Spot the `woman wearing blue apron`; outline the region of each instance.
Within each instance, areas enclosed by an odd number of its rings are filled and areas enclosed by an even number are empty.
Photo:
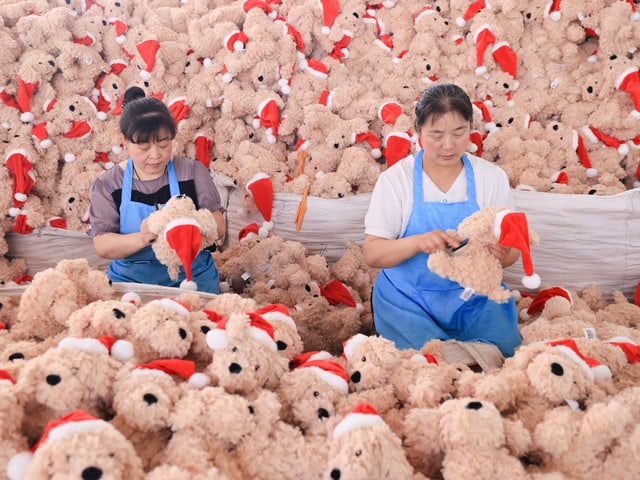
[[[496,346],[503,356],[512,356],[520,341],[514,300],[500,304],[466,290],[457,283],[433,273],[426,267],[429,253],[460,246],[460,239],[447,233],[448,229],[456,229],[460,222],[483,206],[502,206],[513,208],[507,175],[495,165],[465,152],[468,146],[473,112],[471,101],[463,90],[452,84],[435,84],[423,91],[416,107],[415,127],[423,147],[414,158],[410,156],[398,162],[381,174],[375,187],[365,221],[364,257],[369,265],[381,269],[375,281],[372,296],[372,307],[375,327],[378,334],[394,341],[398,348],[420,348],[427,342],[434,339],[484,343]],[[493,245],[489,248],[505,267],[512,264],[519,258],[519,250]]]
[[[224,235],[225,225],[219,194],[207,169],[200,162],[182,157],[173,157],[173,139],[176,133],[175,121],[162,101],[152,97],[146,97],[141,89],[134,87],[126,91],[120,125],[129,159],[108,170],[92,184],[90,213],[91,227],[89,233],[93,238],[94,247],[98,255],[110,259],[107,274],[112,281],[154,284],[165,286],[179,287],[186,276],[181,266],[177,281],[169,278],[167,266],[160,263],[154,253],[151,246],[156,237],[146,227],[146,218],[158,208],[162,208],[169,198],[183,194],[190,196],[198,208],[208,208],[216,220],[219,234]],[[192,262],[192,277],[199,291],[219,293],[219,275],[210,252],[205,248]]]

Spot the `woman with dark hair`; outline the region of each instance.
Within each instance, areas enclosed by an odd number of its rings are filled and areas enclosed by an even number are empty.
[[[364,258],[369,266],[381,269],[375,281],[372,296],[374,324],[378,334],[393,340],[398,348],[419,348],[432,339],[478,342],[496,346],[503,356],[511,356],[521,341],[517,327],[517,314],[514,301],[500,304],[466,290],[457,283],[434,274],[427,267],[428,255],[436,251],[461,247],[461,239],[446,232],[456,228],[461,221],[484,206],[501,206],[514,209],[510,186],[505,172],[492,163],[466,152],[470,142],[473,107],[468,95],[457,85],[444,83],[431,85],[422,92],[415,109],[415,129],[419,136],[421,149],[415,156],[409,156],[393,165],[378,177],[365,220]],[[488,247],[504,268],[512,264],[519,258],[519,251],[496,245]]]
[[[205,208],[211,211],[216,221],[219,235],[223,237],[226,228],[220,196],[208,170],[198,161],[173,155],[173,143],[176,133],[176,124],[166,105],[159,98],[147,97],[140,87],[130,87],[125,93],[120,121],[123,144],[130,158],[108,170],[93,182],[91,189],[90,221],[91,225],[89,232],[97,255],[111,260],[107,272],[110,279],[115,282],[134,282],[178,287],[185,278],[185,272],[181,267],[178,281],[169,279],[167,268],[158,261],[150,246],[157,237],[146,228],[146,219],[151,213],[165,204],[172,197],[183,194],[191,198],[198,209]],[[199,290],[219,294],[219,276],[209,250],[205,249],[197,256],[192,265],[192,274]]]

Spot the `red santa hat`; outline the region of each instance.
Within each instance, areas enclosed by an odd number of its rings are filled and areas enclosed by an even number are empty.
[[[297,326],[290,313],[289,309],[284,304],[273,303],[275,304],[268,304],[253,311],[255,313],[261,316],[266,320],[270,322],[277,321],[284,323],[297,332]]]
[[[496,37],[489,25],[484,24],[479,27],[474,34],[474,43],[476,46],[476,59],[477,67],[475,71],[476,75],[483,75],[487,72],[487,68],[484,65],[484,56],[487,49],[490,45],[496,42]]]
[[[379,415],[376,409],[370,404],[366,402],[363,402],[359,404],[340,420],[340,422],[334,427],[333,434],[333,439],[335,439],[355,428],[367,427],[377,425],[387,425]]]
[[[435,365],[439,365],[437,358],[433,355],[429,353],[415,353],[409,360],[415,363],[425,363]]]
[[[252,177],[247,183],[245,188],[253,200],[253,201],[264,220],[262,225],[259,229],[259,235],[265,237],[273,227],[273,222],[271,221],[273,204],[273,186],[270,177],[263,172],[259,172]]]
[[[624,141],[611,136],[604,133],[598,129],[592,126],[585,126],[582,130],[585,135],[593,142],[602,142],[605,146],[610,147],[616,148],[619,154],[623,156],[629,154],[629,148],[628,144]]]
[[[35,139],[38,140],[40,147],[46,149],[52,146],[53,142],[48,138],[48,133],[46,128],[47,122],[41,122],[32,126],[32,134]]]
[[[96,42],[96,37],[90,33],[87,33],[87,34],[81,37],[73,37],[72,40],[73,43],[85,46],[93,46]]]
[[[245,240],[259,236],[259,227],[257,223],[251,223],[239,229],[238,236],[238,241],[241,242]]]
[[[350,292],[342,282],[338,279],[334,279],[325,285],[326,286],[319,285],[321,295],[326,298],[330,305],[338,305],[342,304],[354,308],[358,308]]]
[[[280,113],[276,101],[271,98],[266,98],[258,105],[257,114],[254,118],[253,124],[254,128],[263,127],[266,129],[267,141],[272,144],[275,144],[278,133],[278,129],[280,122]]]
[[[41,437],[34,445],[30,451],[18,453],[11,457],[6,470],[9,478],[12,480],[19,480],[23,479],[29,465],[33,460],[34,455],[38,448],[51,442],[59,440],[70,435],[85,432],[96,432],[101,429],[106,428],[115,428],[109,422],[95,417],[81,410],[74,410],[55,420],[51,421],[47,424]]]
[[[594,378],[609,379],[613,376],[608,366],[602,364],[597,360],[591,357],[585,356],[580,350],[574,339],[560,339],[546,342],[545,343],[551,346],[558,348],[570,358],[578,363],[583,369],[592,381]]]
[[[250,336],[264,345],[273,352],[277,352],[277,346],[274,335],[273,325],[258,314],[253,312],[243,313],[246,317]],[[220,350],[226,348],[229,342],[229,338],[226,331],[226,327],[230,317],[225,317],[217,323],[214,329],[208,331],[206,337],[207,345],[213,350]]]
[[[393,35],[389,33],[385,34],[381,34],[377,36],[373,43],[375,44],[387,52],[391,52],[394,46],[393,41]]]
[[[195,155],[197,160],[204,165],[207,169],[210,167],[211,155],[211,150],[213,146],[213,141],[205,133],[201,132],[196,132],[193,139],[193,142],[195,146]]]
[[[353,144],[363,142],[367,143],[371,149],[371,155],[375,158],[380,158],[382,154],[380,149],[381,143],[379,137],[374,133],[370,131],[366,131],[368,132],[354,133],[352,134],[351,143]]]
[[[354,358],[354,349],[369,337],[361,332],[350,337],[343,342],[343,351],[342,355],[348,363],[350,361]]]
[[[195,371],[195,363],[189,360],[175,359],[161,359],[145,363],[138,364],[133,367],[131,374],[137,376],[146,374],[149,375],[167,375],[165,376],[177,375],[181,377],[192,386],[200,389],[205,387],[211,383],[210,378],[206,375]]]
[[[566,299],[571,309],[573,305],[573,299],[571,293],[564,288],[556,286],[557,287],[551,287],[540,290],[533,298],[532,302],[527,309],[520,312],[520,318],[527,320],[531,318],[532,316],[541,314],[548,300],[552,298],[562,298]]]
[[[492,117],[489,109],[486,102],[478,101],[473,101],[472,104],[473,109],[478,112],[482,119],[484,123],[485,129],[487,132],[492,133],[497,130],[496,124],[492,121]]]
[[[273,9],[267,2],[260,0],[246,0],[243,4],[243,9],[245,13],[248,13],[251,9],[256,8],[260,9],[268,16],[272,19],[276,17],[277,13]]]
[[[567,185],[569,184],[569,178],[567,173],[563,170],[559,170],[554,173],[550,178],[551,182],[554,183],[558,184]]]
[[[329,352],[322,350],[315,351],[309,351],[294,355],[294,357],[290,360],[289,364],[289,368],[292,370],[300,366],[304,363],[310,361],[325,360],[329,360],[333,357]]]
[[[502,41],[495,44],[492,50],[492,56],[494,60],[501,68],[505,72],[509,74],[512,78],[516,78],[517,67],[518,61],[516,53],[506,41]]]
[[[170,221],[166,226],[164,230],[164,238],[171,249],[175,252],[183,266],[186,278],[181,282],[180,287],[191,290],[197,290],[197,284],[193,281],[192,270],[192,265],[202,248],[201,224],[192,218],[177,218]]]
[[[432,5],[426,4],[417,12],[413,14],[413,17],[414,23],[418,23],[423,17],[424,19],[426,15],[430,15],[436,13]]]
[[[224,45],[226,49],[232,52],[236,52],[244,50],[249,39],[245,33],[239,30],[235,30],[227,34],[224,38]]]
[[[623,351],[627,359],[628,363],[633,364],[640,363],[640,348],[635,341],[627,337],[618,336],[610,339],[606,342],[619,348]]]
[[[544,11],[544,16],[550,18],[555,21],[559,21],[561,17],[560,6],[560,0],[553,0],[547,4]]]
[[[5,91],[5,87],[0,87],[0,100],[8,106],[19,110],[21,114],[20,118],[22,122],[27,123],[33,121],[34,117],[31,111],[31,100],[34,93],[40,82],[26,82],[20,77],[18,77],[18,88],[17,99],[10,95]]]
[[[310,58],[305,58],[300,61],[300,68],[305,71],[306,71],[319,78],[327,78],[329,70],[326,64],[318,60]]]
[[[96,338],[86,337],[64,337],[58,344],[58,348],[75,348],[84,351],[100,354],[109,355],[113,358],[121,362],[125,362],[129,360],[133,357],[134,351],[132,343],[126,340],[116,338],[109,336],[101,336]]]
[[[114,26],[116,33],[117,37],[116,38],[116,42],[121,45],[125,43],[126,39],[126,34],[128,29],[128,25],[122,20],[114,17],[110,17],[109,20],[109,24]]]
[[[14,207],[21,207],[27,199],[27,195],[31,192],[35,182],[34,180],[33,165],[27,157],[26,151],[22,149],[13,149],[6,153],[5,158],[5,166],[9,169],[12,180],[12,194],[14,201]]]
[[[482,156],[483,148],[483,134],[476,130],[470,131],[470,141],[469,152],[470,152],[477,156]]]
[[[292,36],[293,39],[296,46],[296,52],[298,56],[304,57],[305,46],[304,41],[300,32],[291,25],[284,17],[280,16],[275,16],[274,22],[283,24],[285,26],[285,30],[287,34]]]
[[[632,13],[629,17],[629,20],[634,21],[640,20],[640,14],[637,10],[636,6],[636,2],[633,0],[626,0],[627,2],[631,7]]]
[[[4,383],[9,383],[13,385],[17,384],[16,383],[15,379],[13,377],[7,370],[1,369],[0,370],[0,386]]]
[[[320,96],[318,104],[319,103],[326,106],[331,110],[333,110],[333,100],[334,94],[333,90],[327,89],[323,89],[320,95]]]
[[[540,276],[534,272],[533,264],[531,256],[528,224],[526,214],[522,212],[514,212],[506,209],[498,212],[494,224],[494,233],[498,241],[499,245],[512,248],[517,248],[521,253],[522,264],[525,275],[522,279],[522,283],[526,288],[535,289],[540,286]]]
[[[160,43],[154,39],[149,39],[144,41],[137,44],[136,48],[141,57],[145,64],[145,69],[140,71],[140,76],[145,80],[149,80],[151,77],[151,71],[153,70],[156,58],[156,55],[160,47]]]
[[[465,12],[462,16],[456,18],[456,24],[460,27],[464,26],[470,19],[480,11],[486,8],[490,9],[491,7],[488,1],[484,0],[475,0],[470,4]]]
[[[296,367],[299,368],[308,368],[319,378],[345,395],[349,393],[348,376],[343,366],[339,362],[328,360],[309,360]]]
[[[631,99],[634,105],[634,109],[631,113],[635,118],[640,118],[640,73],[638,67],[630,67],[620,74],[617,78],[614,86],[619,90],[629,93]]]
[[[323,21],[323,25],[321,30],[323,34],[328,35],[330,32],[330,28],[335,20],[339,14],[341,9],[340,0],[318,0],[319,5],[322,13]]]
[[[403,112],[402,105],[395,101],[390,100],[382,103],[378,110],[378,118],[385,123],[391,125],[395,125],[397,119]]]
[[[183,96],[175,98],[168,102],[167,106],[172,115],[175,123],[178,124],[182,120],[188,116],[190,112],[190,107],[186,104],[187,97]]]
[[[408,156],[413,145],[412,139],[408,133],[399,131],[397,132],[391,132],[386,135],[383,143],[382,154],[386,161],[386,167],[389,168],[400,160]]]
[[[584,143],[582,136],[578,134],[577,130],[572,130],[572,145],[578,156],[581,165],[585,167],[586,171],[586,175],[588,178],[592,178],[596,177],[598,173],[597,169],[593,168],[589,155]]]

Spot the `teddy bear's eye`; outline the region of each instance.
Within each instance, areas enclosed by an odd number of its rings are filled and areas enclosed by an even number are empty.
[[[116,90],[118,89],[118,85],[116,83],[112,83],[111,87]]]
[[[512,124],[514,122],[514,118],[512,117],[508,119],[508,124]]]
[[[238,351],[238,348],[234,346],[231,351],[235,353],[236,352]]]
[[[51,67],[54,67],[55,66],[55,62],[53,60],[49,60],[48,63]]]
[[[587,91],[589,94],[593,93],[593,87],[589,86],[588,88],[587,86]]]
[[[617,59],[617,55],[614,54],[610,56],[609,59],[610,60],[615,60]]]
[[[115,2],[114,6],[115,5],[117,7],[121,7],[121,3],[119,2]]]
[[[358,457],[362,455],[362,450],[359,449],[354,452],[354,453],[356,457]]]
[[[101,22],[103,26],[107,26],[107,22],[106,20],[102,20],[102,22]]]
[[[366,356],[362,356],[361,360],[362,362],[366,362],[367,361]]]
[[[313,394],[314,397],[319,397],[320,395],[321,394],[317,391],[314,391]]]
[[[436,9],[437,12],[441,12],[441,10],[442,10],[440,6],[437,6]]]
[[[509,84],[507,83],[503,83],[503,88],[507,89],[509,88]]]
[[[122,311],[116,308],[115,307],[112,311],[115,318],[120,319],[125,318],[126,316]]]
[[[255,371],[258,371],[260,369],[260,365],[256,365],[255,367]]]
[[[311,292],[311,287],[307,284],[305,284],[305,287],[304,287],[307,292]]]
[[[558,131],[559,130],[559,126],[557,125],[553,125],[552,129],[555,131]]]
[[[69,108],[69,110],[73,112],[75,111],[75,107],[74,105],[70,105]]]
[[[359,18],[359,16],[358,12],[353,12],[352,14],[355,18]]]
[[[531,19],[532,15],[531,13],[528,13],[524,16],[528,19]]]
[[[261,75],[258,76],[258,81],[261,82],[265,81],[264,80],[264,77]]]
[[[185,67],[189,67],[191,64],[190,60],[189,62],[188,60],[185,65]]]
[[[250,406],[248,407],[249,413],[253,415],[255,412],[253,406]]]
[[[210,329],[210,328],[206,326],[202,326],[200,329],[201,332],[206,335]]]

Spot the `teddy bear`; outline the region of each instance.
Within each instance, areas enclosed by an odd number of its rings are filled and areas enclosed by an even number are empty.
[[[468,242],[459,253],[443,251],[436,252],[430,255],[427,264],[429,269],[440,276],[456,281],[466,288],[471,288],[476,294],[485,295],[498,302],[506,302],[511,296],[511,292],[501,285],[502,277],[502,266],[489,252],[486,246],[494,243],[519,249],[522,253],[522,264],[526,274],[522,280],[526,288],[537,288],[540,284],[540,278],[532,269],[529,248],[539,242],[538,234],[528,226],[526,215],[521,212],[512,212],[504,207],[485,207],[466,218],[458,226],[456,233],[461,241],[467,238]]]
[[[230,453],[240,443],[244,437],[255,429],[257,422],[250,409],[250,402],[244,396],[227,392],[223,387],[209,386],[201,389],[189,389],[176,403],[170,414],[169,422],[172,435],[160,459],[163,464],[176,466],[186,470],[192,475],[202,474],[212,467],[217,467],[229,480],[241,479],[242,468]],[[218,415],[219,411],[224,411],[225,415]]]
[[[0,369],[5,370],[15,378],[18,378],[23,367],[31,359],[37,357],[45,352],[50,348],[56,346],[59,340],[59,337],[53,337],[43,340],[14,340],[9,330],[3,330],[7,335],[0,344]]]
[[[328,445],[328,457],[325,470],[322,478],[368,478],[391,479],[422,479],[426,477],[415,470],[409,461],[400,437],[394,433],[372,405],[366,402],[361,402],[350,411],[334,426]]]
[[[409,412],[405,419],[405,433],[404,444],[409,458],[414,462],[418,470],[432,476],[441,475],[443,479],[470,478],[559,479],[564,477],[557,474],[529,474],[519,457],[529,450],[531,442],[531,436],[519,419],[511,420],[502,416],[500,411],[489,401],[471,397],[448,400],[436,407],[428,408],[417,408]],[[474,451],[476,461],[468,462],[469,449]],[[421,426],[434,424],[435,428],[425,429]]]
[[[95,478],[111,475],[120,478],[129,478],[133,480],[144,480],[144,474],[140,460],[128,439],[106,421],[80,409],[74,409],[52,420],[41,433],[31,452],[23,451],[13,456],[6,467],[10,480],[20,480],[30,478],[48,478],[58,476],[75,476]]]
[[[189,352],[193,339],[193,332],[190,327],[191,313],[188,307],[183,303],[173,298],[167,297],[160,297],[148,301],[139,307],[130,318],[130,332],[127,338],[133,345],[133,354],[132,361],[139,363],[144,363],[154,360],[169,358],[184,358]]]
[[[79,308],[70,314],[67,321],[68,333],[71,336],[84,337],[98,337],[104,335],[122,339],[128,337],[130,330],[129,323],[133,314],[137,311],[137,307],[135,303],[121,299],[106,299],[104,300],[97,300]]]
[[[73,161],[62,166],[59,177],[58,191],[56,196],[59,208],[58,215],[64,219],[66,228],[72,231],[85,232],[90,228],[89,219],[90,195],[90,189],[93,181],[103,173],[105,168],[102,163],[95,161],[88,162],[78,161]]]
[[[23,405],[17,393],[16,386],[16,380],[8,371],[0,369],[0,423],[1,429],[0,440],[4,446],[0,454],[0,461],[2,465],[6,465],[15,454],[28,450],[27,437],[22,433],[21,429],[24,413]],[[2,478],[6,478],[6,472],[2,471]]]
[[[96,82],[100,75],[108,73],[110,69],[109,65],[104,60],[99,51],[92,46],[85,45],[71,41],[63,43],[59,53],[56,58],[59,71],[52,79],[52,85],[58,95],[65,96],[73,94],[86,95],[90,94]]]
[[[117,343],[107,337],[97,338],[64,337],[57,344],[40,355],[27,361],[20,371],[16,386],[25,403],[25,418],[23,424],[23,430],[31,442],[37,440],[37,436],[48,422],[73,409],[80,408],[95,416],[106,419],[112,415],[113,387],[116,375],[123,365],[117,358],[128,360],[122,357],[113,356],[116,352],[110,349]]]
[[[56,6],[53,8],[48,8],[39,14],[32,14],[21,17],[15,24],[15,30],[22,43],[29,49],[40,49],[56,57],[61,52],[63,43],[72,41],[71,31],[70,26],[74,19],[73,13],[69,8],[62,6]]]
[[[290,361],[297,355],[301,354],[304,349],[303,341],[298,331],[297,326],[293,319],[289,310],[285,305],[272,303],[252,310],[273,325],[274,339],[276,343],[278,353]]]
[[[164,450],[171,436],[170,417],[177,402],[183,395],[187,385],[193,388],[202,388],[211,382],[204,374],[195,372],[195,364],[189,360],[175,359],[164,359],[123,367],[118,373],[113,386],[113,405],[114,417],[109,420],[134,446],[146,472],[159,464]]]
[[[55,336],[66,331],[68,318],[73,312],[95,300],[105,300],[113,298],[115,292],[105,272],[89,267],[87,259],[67,259],[59,261],[55,266],[38,272],[34,275],[31,283],[22,294],[18,308],[16,321],[12,328],[12,334],[15,339],[37,339],[41,340]]]
[[[238,312],[233,313],[219,321],[216,326],[207,333],[207,343],[213,351],[212,363],[207,367],[206,372],[214,381],[218,385],[222,387],[230,393],[240,394],[252,399],[261,389],[272,389],[276,387],[281,376],[288,368],[288,359],[278,353],[273,331],[273,325],[255,312]]]
[[[192,280],[190,264],[202,250],[211,245],[219,238],[216,221],[211,211],[204,209],[197,209],[192,199],[187,196],[181,195],[169,199],[165,206],[151,214],[147,220],[147,226],[150,232],[157,234],[157,240],[152,244],[152,248],[159,261],[167,267],[171,279],[175,280],[179,279],[180,267],[184,270],[186,279],[181,283],[182,288],[196,289],[198,285]]]
[[[536,426],[533,438],[537,446],[545,455],[545,468],[576,479],[582,479],[612,475],[636,476],[640,470],[640,466],[633,456],[628,456],[629,448],[633,449],[638,437],[638,428],[634,416],[626,404],[617,400],[616,395],[605,401],[592,405],[585,411],[573,410],[568,407],[557,408],[548,412],[540,423]],[[634,394],[637,399],[637,387]]]

